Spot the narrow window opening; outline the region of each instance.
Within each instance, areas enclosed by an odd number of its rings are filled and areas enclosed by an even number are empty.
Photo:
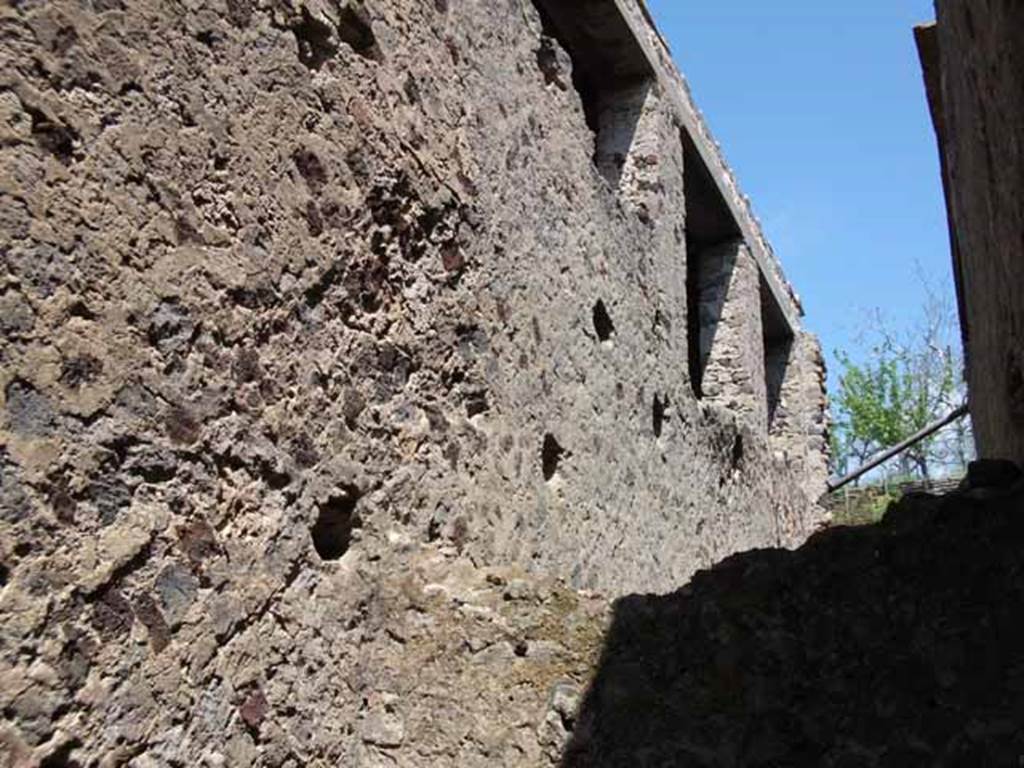
[[[741,231],[690,134],[682,132],[684,163],[684,193],[686,209],[686,277],[688,366],[693,394],[700,400],[705,396],[704,377],[723,309],[734,263],[724,246],[741,238]]]
[[[565,90],[565,78],[559,70],[559,57],[552,47],[555,42],[568,54],[572,68],[571,81],[581,100],[586,123],[594,135],[593,161],[600,173],[612,186],[617,187],[637,135],[638,126],[654,81],[654,75],[646,56],[614,0],[532,0],[541,18],[544,36],[537,51],[537,61],[547,83]]]
[[[656,438],[660,438],[663,433],[665,421],[667,420],[668,409],[670,406],[670,399],[666,396],[663,401],[660,396],[656,394],[653,401],[652,413],[653,431]]]
[[[599,299],[594,306],[592,313],[594,330],[598,338],[601,342],[608,342],[615,333],[614,325],[603,301]]]
[[[782,394],[794,340],[792,332],[767,283],[762,276],[760,287],[762,321],[764,337],[765,381],[766,385],[767,411],[769,432],[776,425],[782,403]]]
[[[331,497],[319,508],[318,517],[311,531],[313,541],[316,552],[323,561],[332,561],[340,559],[350,548],[353,531],[361,527],[361,522],[356,509],[360,496],[359,489],[347,486],[342,493]]]

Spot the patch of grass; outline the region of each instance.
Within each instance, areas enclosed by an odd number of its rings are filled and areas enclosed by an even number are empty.
[[[899,500],[902,494],[897,490],[889,490],[882,487],[866,487],[852,490],[845,494],[841,492],[832,501],[830,506],[833,517],[833,524],[839,526],[854,526],[874,524],[880,521],[891,504]]]

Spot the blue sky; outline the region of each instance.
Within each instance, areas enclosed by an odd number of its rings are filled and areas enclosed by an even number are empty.
[[[919,271],[952,296],[950,257],[938,158],[912,32],[913,24],[935,18],[931,0],[860,0],[854,3],[823,0],[648,0],[649,6],[697,100],[805,305],[807,327],[820,335],[830,363],[830,383],[834,385],[836,368],[832,350],[839,348],[859,353],[857,339],[871,309],[882,306],[894,326],[908,328],[918,320],[924,299]]]

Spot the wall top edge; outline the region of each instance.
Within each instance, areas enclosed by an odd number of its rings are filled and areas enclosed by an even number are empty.
[[[757,262],[781,313],[794,334],[800,331],[803,308],[799,297],[785,275],[781,262],[767,238],[748,198],[743,192],[704,116],[697,106],[687,81],[675,63],[667,42],[660,32],[644,0],[614,0],[649,62],[660,86],[682,128],[688,132],[726,202]]]

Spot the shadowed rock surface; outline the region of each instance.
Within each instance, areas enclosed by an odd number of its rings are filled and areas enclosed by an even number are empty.
[[[563,768],[590,766],[680,766],[691,767],[762,766],[1016,766],[1024,751],[1024,484],[1015,470],[1009,475],[980,464],[971,471],[975,487],[943,497],[912,496],[892,506],[882,522],[870,527],[833,529],[819,534],[797,552],[761,551],[739,555],[697,575],[687,587],[667,597],[633,596],[618,600],[595,682],[584,700]]]
[[[1024,460],[1024,347],[1021,343],[1021,329],[1024,324],[1024,236],[1024,82],[1024,4],[1011,0],[937,0],[937,23],[930,52],[924,51],[944,175],[965,344],[971,412],[980,456]]]

